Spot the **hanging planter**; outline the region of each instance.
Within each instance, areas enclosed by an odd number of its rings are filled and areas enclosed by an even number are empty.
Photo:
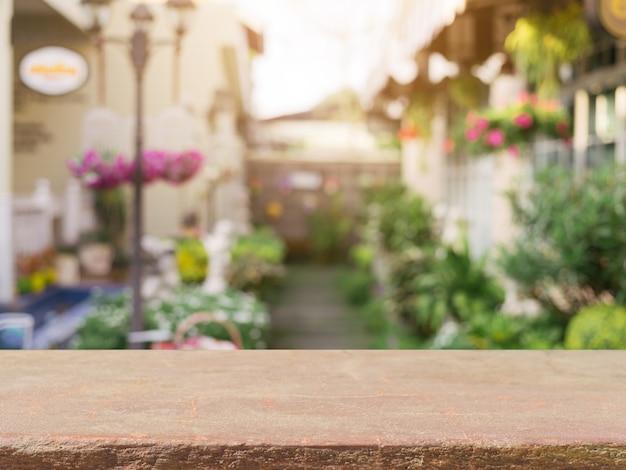
[[[517,102],[503,109],[497,108],[490,108],[470,111],[456,131],[455,147],[463,150],[470,155],[484,155],[505,150],[514,155],[519,155],[523,148],[540,136],[560,140],[567,144],[571,139],[571,119],[566,109],[556,101],[540,100],[537,96],[529,95],[522,95]]]
[[[589,53],[592,47],[592,40],[582,7],[575,3],[571,3],[568,7],[554,12],[550,15],[534,14],[521,18],[517,21],[514,30],[506,37],[505,48],[511,55],[516,65],[524,73],[527,82],[535,86],[537,94],[542,98],[558,98],[560,84],[558,72],[561,65],[572,62]]]
[[[190,180],[199,170],[203,164],[204,158],[200,152],[196,151],[188,151],[180,153],[169,152],[164,154],[163,159],[163,166],[161,178],[168,183],[178,185]]]

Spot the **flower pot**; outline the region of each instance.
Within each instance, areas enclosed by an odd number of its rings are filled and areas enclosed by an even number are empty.
[[[76,285],[80,280],[80,266],[78,257],[72,254],[58,254],[55,259],[55,265],[57,276],[57,284],[63,286],[69,286]]]
[[[113,255],[113,250],[111,245],[107,243],[94,242],[92,243],[88,243],[82,246],[79,251],[79,255],[80,263],[86,275],[97,276],[105,276],[110,274],[112,265]]]

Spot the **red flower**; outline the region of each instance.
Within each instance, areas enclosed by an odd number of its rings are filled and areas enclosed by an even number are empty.
[[[419,136],[419,132],[417,130],[414,126],[410,125],[411,126],[405,126],[400,129],[398,133],[398,138],[403,141],[405,140],[409,140],[415,138]]]

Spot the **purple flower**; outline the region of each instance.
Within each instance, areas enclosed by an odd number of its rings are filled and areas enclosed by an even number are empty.
[[[201,167],[204,161],[204,157],[200,152],[193,150],[183,152],[181,153],[175,153],[171,152],[166,154],[163,169],[162,178],[166,181],[172,184],[180,184],[189,180],[196,174]]]
[[[147,184],[154,182],[162,177],[164,169],[166,156],[165,151],[147,150],[142,153],[142,172],[141,179],[142,183]],[[135,174],[137,166],[135,158],[127,164],[125,180],[130,183],[134,182]]]

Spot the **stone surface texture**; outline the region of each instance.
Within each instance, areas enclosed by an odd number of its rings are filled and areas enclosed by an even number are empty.
[[[3,352],[0,357],[0,469],[476,469],[515,468],[559,469],[626,468],[626,352],[596,351],[109,351]]]

